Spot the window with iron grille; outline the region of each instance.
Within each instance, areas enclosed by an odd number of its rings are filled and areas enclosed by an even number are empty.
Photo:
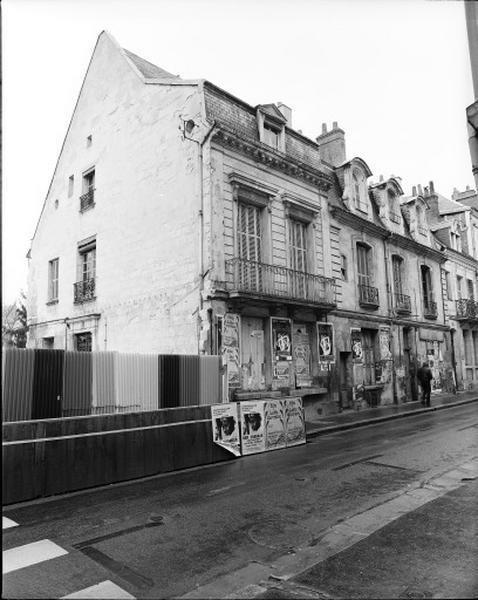
[[[96,261],[96,238],[92,237],[78,244],[77,282],[74,285],[74,302],[77,303],[95,299]]]
[[[83,174],[83,192],[80,198],[80,211],[82,212],[94,206],[95,179],[95,169],[90,169],[89,171]]]
[[[468,298],[469,300],[473,300],[474,298],[474,290],[473,281],[469,279],[467,279],[467,284]]]
[[[58,300],[59,282],[59,257],[49,261],[48,270],[48,302],[55,302]]]
[[[75,350],[80,351],[85,351],[92,352],[92,332],[84,332],[83,333],[75,334]]]

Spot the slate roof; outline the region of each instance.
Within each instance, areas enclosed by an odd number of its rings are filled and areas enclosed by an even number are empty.
[[[475,195],[459,200],[459,203],[465,206],[467,206],[476,210],[478,210],[478,195]]]
[[[435,193],[438,198],[438,207],[440,215],[452,214],[469,210],[469,207],[465,206],[461,203],[451,200],[450,200],[443,196],[439,194]]]
[[[179,79],[179,77],[170,73],[163,69],[125,49],[123,49],[127,56],[135,65],[144,77],[149,78]]]

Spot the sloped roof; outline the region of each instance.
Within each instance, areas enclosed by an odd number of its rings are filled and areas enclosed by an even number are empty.
[[[451,214],[455,213],[462,212],[469,210],[469,207],[465,206],[461,203],[451,200],[441,195],[442,194],[435,193],[438,199],[438,207],[440,215]]]
[[[478,210],[478,195],[475,194],[475,195],[465,198],[459,200],[459,203],[465,206],[467,206],[476,210]]]
[[[261,104],[256,107],[258,109],[269,116],[283,123],[287,123],[287,120],[275,104],[271,103],[272,104]]]
[[[132,61],[144,77],[157,79],[160,78],[170,79],[172,78],[179,79],[179,77],[170,73],[163,69],[127,50],[123,49],[128,58]]]
[[[445,221],[437,224],[431,225],[430,226],[430,231],[435,232],[440,230],[447,229],[452,227],[452,222],[450,221]]]

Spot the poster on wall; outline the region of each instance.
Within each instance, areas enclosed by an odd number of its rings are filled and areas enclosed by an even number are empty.
[[[335,359],[333,325],[330,323],[324,323],[318,322],[317,325],[318,353],[320,363],[334,363]]]
[[[282,318],[271,318],[272,350],[274,361],[292,361],[292,346],[291,323],[290,319]]]
[[[240,424],[238,416],[238,408],[237,403],[228,403],[224,404],[219,404],[211,405],[211,415],[213,438],[214,443],[229,451],[236,456],[241,456],[240,429]]]
[[[297,388],[308,387],[312,385],[313,380],[311,376],[310,366],[311,348],[309,335],[305,324],[294,324],[293,339],[293,353],[295,372],[296,382]]]
[[[227,313],[223,316],[222,323],[222,331],[221,350],[224,364],[227,366],[227,377],[229,389],[241,388],[240,350],[239,344],[240,318],[239,314]]]
[[[285,410],[285,403],[281,400],[269,400],[264,402],[265,436],[265,450],[272,450],[286,447]]]
[[[255,401],[253,402],[243,402],[239,403],[240,409],[240,416],[242,443],[242,454],[246,455],[265,451],[264,412],[264,401]]]
[[[379,333],[380,360],[392,360],[392,354],[390,348],[390,328],[380,328]]]
[[[362,337],[360,328],[351,328],[350,333],[351,331],[351,339],[352,359],[354,362],[361,363],[363,360]]]
[[[306,443],[306,434],[304,412],[301,398],[288,398],[283,400],[285,407],[285,421],[286,443],[288,447]]]

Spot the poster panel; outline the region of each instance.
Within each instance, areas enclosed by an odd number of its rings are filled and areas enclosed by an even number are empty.
[[[301,398],[287,398],[283,400],[285,407],[286,440],[287,447],[306,443],[306,434],[304,412]]]
[[[334,339],[333,324],[331,323],[326,323],[318,322],[317,325],[318,351],[320,363],[334,363],[335,361]]]
[[[363,359],[362,337],[360,328],[351,328],[350,333],[351,331],[351,340],[352,360],[357,363],[362,363]]]
[[[246,455],[265,451],[265,430],[264,407],[265,401],[255,401],[251,402],[240,402],[240,415],[242,446],[242,454]]]
[[[273,357],[275,361],[292,361],[292,343],[291,320],[286,318],[271,318],[272,348]]]
[[[267,451],[286,447],[285,414],[285,406],[283,400],[266,400],[264,404],[265,432],[265,450]]]
[[[214,443],[229,451],[236,456],[241,456],[240,433],[240,425],[238,415],[238,408],[237,403],[227,403],[223,404],[217,404],[211,405],[211,415],[213,438]]]
[[[380,328],[379,333],[380,360],[392,360],[392,355],[390,347],[390,328]]]
[[[295,371],[296,383],[297,387],[311,387],[313,380],[311,376],[310,362],[311,358],[311,347],[307,325],[294,323],[293,334],[293,352]]]
[[[239,344],[240,326],[240,315],[232,313],[226,313],[222,320],[222,343],[221,350],[224,364],[227,366],[227,371],[228,385],[229,389],[241,388],[240,350]]]

